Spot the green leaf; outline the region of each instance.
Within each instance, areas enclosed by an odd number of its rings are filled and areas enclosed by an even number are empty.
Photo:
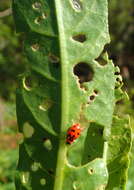
[[[45,188],[46,190],[51,189],[53,185],[52,176],[48,175],[47,171],[43,170],[40,165],[40,163],[36,162],[31,158],[30,158],[25,150],[24,144],[23,143],[20,147],[20,151],[19,156],[20,154],[20,159],[18,165],[18,167],[19,173],[16,173],[16,179],[15,181],[16,185],[16,189],[27,190],[35,190],[39,188],[39,189],[43,190]]]
[[[36,0],[14,0],[13,5],[14,15],[17,31],[25,32],[24,52],[29,62],[29,71],[19,76],[19,87],[17,91],[17,114],[19,129],[24,135],[24,141],[20,148],[20,155],[18,167],[19,172],[16,176],[16,184],[17,190],[25,189],[32,190],[42,189],[57,190],[98,190],[105,189],[107,185],[115,176],[108,175],[110,164],[118,153],[117,149],[114,154],[111,148],[108,148],[108,144],[113,143],[112,136],[114,132],[112,125],[113,114],[115,103],[120,96],[120,93],[116,93],[115,87],[118,82],[117,89],[121,88],[121,78],[116,76],[116,69],[113,64],[108,58],[108,55],[102,53],[105,44],[109,42],[108,23],[107,0],[88,1],[72,0],[68,1],[56,0]],[[81,131],[80,137],[70,144],[66,144],[66,139],[68,128],[76,123],[80,123]],[[130,135],[124,139],[129,142],[126,153],[126,157],[130,146]],[[111,160],[107,160],[107,155],[112,154]],[[122,121],[120,121],[118,127],[122,126]],[[118,142],[120,148],[122,148],[122,143]],[[124,160],[127,166],[128,160]],[[126,172],[126,166],[122,175]],[[124,158],[124,154],[119,158]],[[123,128],[124,131],[129,129]]]
[[[134,184],[134,180],[133,182],[134,176],[134,160],[133,156],[134,152],[134,142],[132,145],[131,154],[130,152],[130,156],[131,160],[130,158],[130,163],[128,171],[128,179],[126,187],[127,190],[133,190]]]
[[[129,164],[129,156],[128,154],[130,150],[131,144],[131,129],[129,124],[129,120],[128,118],[120,119],[116,117],[114,117],[113,121],[113,125],[111,131],[111,136],[109,142],[109,148],[107,156],[107,160],[109,176],[109,181],[106,189],[109,190],[116,189],[120,189],[125,190],[127,178],[127,172]]]
[[[24,0],[13,0],[14,15],[15,17],[17,30],[20,32],[20,31],[24,32],[28,30],[32,30],[31,31],[44,34],[48,36],[55,36],[57,33],[57,27],[55,27],[56,24],[54,3],[53,0],[49,1],[37,0],[38,1],[32,0],[28,0],[30,1]],[[24,23],[23,28],[21,24],[20,26],[20,21],[21,21],[23,25]],[[51,11],[52,10],[54,11]]]

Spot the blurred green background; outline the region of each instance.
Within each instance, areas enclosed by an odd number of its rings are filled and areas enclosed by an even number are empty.
[[[17,131],[16,115],[15,110],[15,90],[17,86],[17,76],[25,70],[27,66],[27,61],[22,52],[23,36],[15,33],[15,28],[12,15],[11,13],[9,16],[2,17],[1,12],[11,7],[11,0],[0,0],[0,190],[15,190],[13,180],[18,157],[18,144],[20,140],[20,135]],[[134,106],[134,0],[109,0],[109,17],[110,31],[111,41],[110,45],[106,45],[106,49],[108,50],[110,58],[113,59],[114,63],[120,67],[124,82],[124,90],[129,94],[130,100],[126,100],[118,102],[116,111],[121,117],[125,114],[130,114],[131,118],[131,125],[134,129],[134,114],[133,110]],[[134,181],[132,184],[132,179],[134,179],[134,166],[133,153],[131,153],[131,163],[129,171],[129,180],[127,186],[127,190],[134,189]]]

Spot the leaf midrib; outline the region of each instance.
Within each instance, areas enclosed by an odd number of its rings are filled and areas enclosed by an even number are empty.
[[[65,144],[65,136],[66,128],[68,120],[68,112],[69,108],[68,101],[68,66],[68,57],[66,49],[66,44],[65,31],[63,18],[62,11],[62,5],[61,1],[63,0],[55,0],[56,13],[57,19],[59,36],[60,52],[61,71],[61,120],[60,137],[59,148],[57,158],[56,174],[55,179],[54,186],[54,190],[62,190],[63,181],[64,173],[64,169],[66,158],[66,152],[67,148]]]

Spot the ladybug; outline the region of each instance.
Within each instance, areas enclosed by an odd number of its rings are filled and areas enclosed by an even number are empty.
[[[68,144],[72,144],[78,137],[79,139],[80,133],[81,135],[82,127],[81,129],[80,124],[76,124],[72,125],[68,130],[67,132],[66,143]]]

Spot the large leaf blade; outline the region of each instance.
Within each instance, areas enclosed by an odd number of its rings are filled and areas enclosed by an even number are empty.
[[[18,31],[25,32],[27,37],[25,41],[24,50],[29,62],[29,67],[31,71],[23,74],[20,78],[20,85],[17,95],[17,113],[19,129],[24,135],[24,144],[20,148],[20,156],[18,168],[19,171],[23,170],[29,172],[29,177],[25,184],[21,183],[20,177],[16,178],[17,190],[24,189],[41,189],[45,188],[51,190],[70,190],[74,189],[85,190],[89,190],[104,189],[108,181],[108,175],[106,154],[110,151],[107,145],[111,136],[111,131],[113,114],[116,98],[120,96],[119,89],[115,91],[116,80],[114,64],[108,58],[107,53],[102,57],[106,65],[101,65],[101,61],[97,59],[101,53],[105,44],[109,42],[107,4],[107,0],[95,0],[88,1],[72,0],[68,1],[58,0],[53,1],[33,0],[28,1],[24,0],[13,0],[14,14]],[[80,138],[70,145],[66,145],[66,134],[69,127],[75,123],[79,123],[83,129]],[[31,162],[39,163],[40,167],[39,174],[38,172],[34,175],[30,168]],[[40,178],[43,174],[47,180],[45,186],[41,186]],[[19,24],[20,20],[24,26],[24,28]],[[126,172],[127,168],[126,166],[122,175]],[[37,183],[33,182],[37,176]],[[131,144],[128,142],[128,151]],[[127,166],[128,161],[128,157],[125,161]],[[110,183],[113,180],[110,174]],[[123,145],[119,143],[119,148]],[[117,150],[114,154],[118,154]],[[128,135],[127,139],[131,138]]]

